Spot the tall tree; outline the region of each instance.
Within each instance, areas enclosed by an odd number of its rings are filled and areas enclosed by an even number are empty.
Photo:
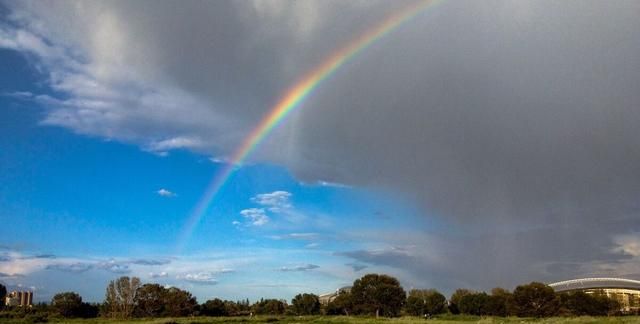
[[[72,317],[78,317],[82,316],[82,310],[83,304],[82,299],[80,295],[74,292],[62,292],[64,293],[59,293],[53,296],[51,303],[51,306],[54,311],[63,317],[67,318]]]
[[[140,279],[136,277],[129,278],[128,276],[123,276],[109,283],[106,290],[105,305],[108,315],[112,317],[129,318],[133,313],[138,289],[141,285]]]
[[[297,315],[314,315],[320,313],[320,304],[318,295],[305,293],[303,294],[299,294],[295,296],[292,300],[292,305],[294,310]]]
[[[375,314],[377,318],[381,315],[386,316],[398,316],[405,302],[406,294],[404,290],[400,285],[399,281],[395,278],[384,274],[368,274],[354,281],[351,291],[355,311],[361,314]]]

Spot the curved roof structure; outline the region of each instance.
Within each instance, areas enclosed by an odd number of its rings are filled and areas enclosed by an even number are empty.
[[[558,282],[549,284],[556,292],[561,292],[577,290],[590,289],[618,288],[627,289],[640,290],[640,281],[627,279],[615,278],[584,278],[580,279],[576,279]]]

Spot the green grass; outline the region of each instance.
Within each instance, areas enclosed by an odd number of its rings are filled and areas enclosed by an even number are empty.
[[[377,319],[369,317],[320,316],[307,316],[303,317],[293,316],[256,316],[252,318],[244,317],[205,317],[183,318],[139,319],[134,319],[125,321],[105,319],[58,319],[50,318],[48,323],[63,323],[112,324],[121,323],[144,324],[162,324],[177,323],[181,324],[236,323],[319,323],[336,324],[340,323],[355,324],[383,323],[390,324],[412,323],[431,324],[480,323],[553,323],[573,323],[577,324],[594,323],[640,323],[640,316],[614,317],[572,317],[568,318],[558,317],[542,319],[486,317],[464,316],[448,316],[444,315],[430,320],[414,317],[405,317],[389,319],[385,318]],[[24,323],[20,319],[0,319],[0,323]]]

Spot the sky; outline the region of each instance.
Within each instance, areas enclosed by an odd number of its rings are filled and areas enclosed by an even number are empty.
[[[336,53],[392,16],[419,1],[338,0],[168,1],[0,1],[0,281],[10,289],[32,289],[37,301],[48,301],[58,291],[76,291],[89,301],[102,301],[108,281],[124,275],[189,290],[202,302],[215,297],[230,299],[285,298],[304,292],[324,293],[349,284],[368,272],[396,275],[405,288],[436,288],[448,295],[457,288],[484,290],[534,281],[551,282],[575,278],[601,276],[640,279],[640,22],[638,1],[502,1],[436,0],[359,52],[328,76],[243,159],[234,162],[233,155],[290,88]],[[213,179],[230,167],[235,171],[209,202],[192,232],[187,226]]]

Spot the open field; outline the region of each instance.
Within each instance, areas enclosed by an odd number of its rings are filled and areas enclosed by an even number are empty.
[[[241,317],[212,317],[178,318],[144,319],[121,320],[97,319],[49,319],[49,323],[70,323],[107,324],[124,323],[147,324],[168,324],[172,323],[187,324],[230,323],[327,323],[352,323],[356,324],[383,323],[393,324],[408,323],[446,324],[465,323],[574,323],[578,324],[589,323],[640,323],[640,316],[614,317],[559,317],[539,319],[520,318],[512,317],[506,318],[496,317],[450,316],[427,320],[415,317],[387,318],[376,319],[368,317],[320,316],[308,316],[304,317],[292,316],[258,316],[253,318]],[[0,319],[0,323],[24,323],[23,320],[13,319]]]

